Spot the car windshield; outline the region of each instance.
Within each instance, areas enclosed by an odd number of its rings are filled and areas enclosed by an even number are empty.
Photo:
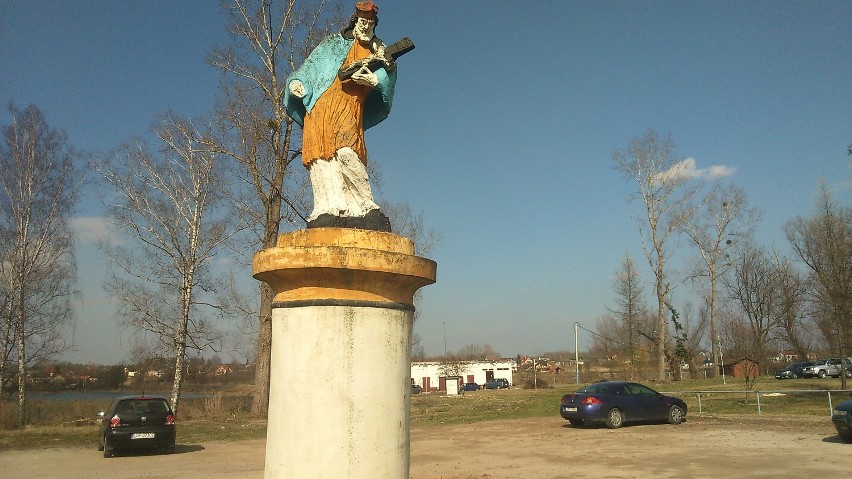
[[[124,414],[141,414],[164,413],[169,411],[168,405],[164,399],[159,398],[147,399],[149,398],[139,399],[127,399],[119,401],[114,412],[119,415]]]

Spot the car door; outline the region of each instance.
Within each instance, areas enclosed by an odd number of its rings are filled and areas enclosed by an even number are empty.
[[[633,393],[630,383],[625,385],[611,386],[612,388],[608,393],[613,400],[614,406],[622,410],[626,420],[632,421],[639,420],[643,420],[643,398]]]
[[[636,411],[633,417],[639,420],[656,420],[667,417],[668,411],[668,405],[664,397],[655,391],[647,387],[640,384],[633,383],[626,387],[630,392],[631,396],[635,398]]]

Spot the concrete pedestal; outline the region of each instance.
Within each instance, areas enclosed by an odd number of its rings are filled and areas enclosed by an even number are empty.
[[[414,294],[419,288],[435,281],[436,263],[416,256],[411,240],[388,233],[344,228],[317,228],[280,235],[277,246],[257,253],[254,258],[253,277],[268,283],[274,291],[271,379],[265,471],[265,478],[409,478],[410,357]]]

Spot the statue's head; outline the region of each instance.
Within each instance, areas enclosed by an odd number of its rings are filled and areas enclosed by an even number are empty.
[[[354,37],[361,41],[368,41],[374,37],[374,29],[378,22],[378,7],[371,1],[356,2],[355,11],[350,18],[348,24],[343,30],[343,35],[347,37]]]

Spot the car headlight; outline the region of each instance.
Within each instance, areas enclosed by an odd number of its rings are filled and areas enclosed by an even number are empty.
[[[833,416],[838,416],[842,417],[847,416],[847,412],[843,410],[837,409],[835,409],[831,412],[833,412]]]

